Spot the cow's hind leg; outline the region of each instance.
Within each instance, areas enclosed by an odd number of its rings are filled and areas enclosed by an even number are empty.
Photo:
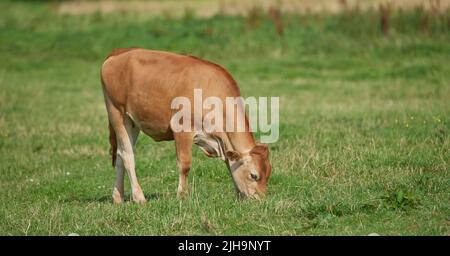
[[[110,136],[110,141],[111,147],[110,151],[112,158],[112,164],[116,171],[116,178],[113,190],[112,199],[113,197],[113,202],[119,204],[123,202],[124,200],[124,170],[123,163],[117,164],[117,141],[116,134],[110,122],[109,124]]]
[[[113,202],[118,204],[123,203],[124,199],[124,171],[123,161],[120,159],[116,159],[115,166],[116,174],[116,178],[113,190],[112,199],[113,197]]]
[[[118,146],[117,153],[119,160],[123,162],[123,166],[127,172],[130,181],[132,196],[132,200],[137,203],[143,203],[146,201],[142,190],[138,182],[135,170],[134,147],[137,137],[139,133],[139,129],[135,126],[129,117],[125,116],[124,119],[125,122],[124,129],[119,128],[120,132],[116,132],[118,139]]]
[[[186,133],[180,132],[182,133],[174,133],[174,138],[176,146],[177,160],[179,171],[179,183],[177,191],[177,195],[179,198],[183,197],[187,195],[187,188],[186,181],[188,173],[191,167],[192,159],[192,153],[193,137],[191,133]]]
[[[110,123],[116,134],[117,146],[117,155],[115,169],[116,167],[116,180],[113,193],[113,199],[115,203],[122,203],[124,198],[123,187],[124,172],[126,171],[128,174],[131,186],[132,198],[133,202],[142,203],[146,201],[141,188],[138,182],[135,170],[134,147],[137,137],[139,133],[139,129],[134,125],[132,120],[127,116],[121,114],[118,110],[117,112],[113,109],[109,109],[109,113]]]

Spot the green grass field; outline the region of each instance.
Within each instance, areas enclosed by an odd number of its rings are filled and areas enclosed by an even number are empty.
[[[249,17],[216,17],[200,20],[188,12],[183,19],[147,17],[128,13],[106,15],[98,13],[78,16],[57,15],[51,5],[21,1],[13,3],[6,1],[0,5],[0,235],[66,235],[73,232],[83,235],[364,235],[374,232],[382,235],[450,235],[450,16],[448,11],[429,16],[427,25],[423,23],[424,12],[416,11],[393,12],[388,36],[381,32],[377,12],[324,15],[319,14],[283,16],[284,36],[278,36],[270,19],[266,14],[256,12]],[[115,173],[110,164],[107,120],[99,78],[99,69],[106,55],[114,48],[133,46],[192,54],[222,64],[234,75],[244,96],[280,96],[280,141],[270,145],[273,170],[266,201],[240,201],[236,198],[228,171],[221,161],[205,157],[197,147],[194,151],[194,164],[189,176],[190,197],[183,200],[176,199],[178,175],[173,141],[157,143],[142,135],[138,140],[136,157],[138,178],[148,200],[143,206],[128,202],[120,206],[112,204],[111,195]],[[126,195],[130,192],[126,180]]]

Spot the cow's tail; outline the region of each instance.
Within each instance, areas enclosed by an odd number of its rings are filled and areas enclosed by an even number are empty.
[[[116,163],[117,147],[117,140],[115,131],[111,124],[112,123],[108,120],[109,133],[109,137],[110,147],[109,152],[112,158],[112,165],[114,168]],[[107,97],[105,89],[105,83],[103,77],[103,73],[101,69],[100,72],[100,78],[102,86],[104,96],[105,100],[105,104],[107,105]]]
[[[108,123],[109,127],[109,132],[110,150],[110,154],[112,158],[112,166],[115,167],[117,151],[117,145],[116,134],[111,124],[112,123]]]

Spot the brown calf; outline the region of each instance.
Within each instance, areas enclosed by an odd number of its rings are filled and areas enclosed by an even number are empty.
[[[225,97],[240,97],[240,91],[235,81],[225,69],[218,65],[195,57],[180,55],[166,52],[132,48],[134,49],[117,49],[110,54],[102,66],[101,77],[106,108],[108,113],[112,161],[116,171],[116,180],[113,192],[113,199],[117,204],[124,201],[124,189],[123,178],[126,170],[130,180],[132,191],[132,200],[136,202],[145,202],[145,198],[137,179],[135,171],[134,148],[140,130],[157,141],[174,140],[179,170],[178,196],[186,194],[186,177],[191,167],[192,157],[192,145],[196,143],[209,157],[220,157],[226,164],[232,175],[235,187],[239,195],[250,197],[258,197],[266,192],[266,184],[271,172],[271,166],[268,159],[268,146],[255,141],[253,134],[249,131],[247,117],[244,112],[246,132],[207,132],[203,130],[175,132],[171,124],[171,120],[175,112],[170,105],[175,97],[186,97],[193,103],[193,89],[202,89],[202,98],[213,96],[225,102]]]

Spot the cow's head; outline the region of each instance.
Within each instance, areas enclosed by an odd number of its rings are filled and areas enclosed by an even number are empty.
[[[267,188],[267,182],[271,173],[271,166],[269,160],[269,153],[268,146],[264,144],[257,144],[248,154],[242,154],[235,151],[226,151],[226,158],[239,196],[245,198],[259,198],[265,195]]]
[[[202,134],[197,134],[194,138],[194,143],[200,147],[205,153],[207,155],[211,157],[219,157],[225,161],[231,173],[239,197],[244,198],[260,198],[264,196],[267,189],[267,182],[271,173],[271,165],[269,161],[269,150],[266,144],[257,143],[256,146],[247,153],[243,154],[236,151],[225,151],[222,141],[218,137]]]

